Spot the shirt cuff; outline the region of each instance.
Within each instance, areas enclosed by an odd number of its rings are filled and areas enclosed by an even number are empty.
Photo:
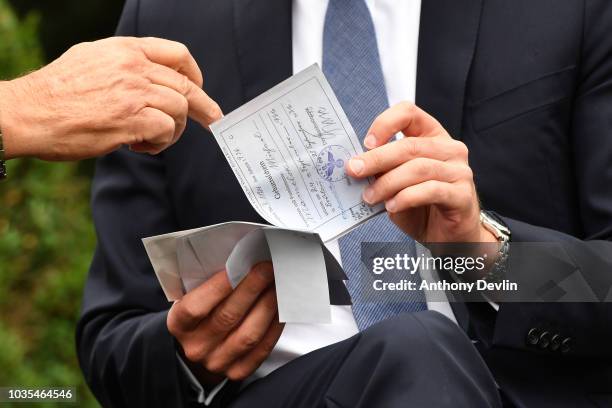
[[[228,382],[227,378],[217,385],[211,390],[207,394],[202,386],[185,362],[177,352],[177,358],[179,361],[179,363],[186,375],[190,382],[192,387],[197,393],[197,402],[206,406],[210,405],[215,397]]]

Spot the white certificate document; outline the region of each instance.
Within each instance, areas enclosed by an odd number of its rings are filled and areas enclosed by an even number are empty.
[[[361,144],[320,68],[315,64],[283,82],[211,125],[211,129],[217,141],[251,204],[262,217],[270,223],[279,227],[318,233],[324,243],[334,239],[384,210],[384,205],[371,207],[361,200],[364,187],[374,180],[359,180],[348,177],[344,167],[350,158],[363,152]]]

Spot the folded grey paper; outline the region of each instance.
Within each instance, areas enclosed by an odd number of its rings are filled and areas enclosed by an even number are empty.
[[[207,229],[209,227],[204,227],[195,229],[180,231],[142,239],[147,254],[166,297],[170,302],[181,298],[185,292],[185,289],[179,272],[179,268],[177,256],[177,239],[195,232]]]
[[[284,322],[317,323],[329,322],[331,305],[350,305],[350,298],[342,280],[347,278],[336,260],[322,243],[318,234],[283,229],[266,225],[236,222],[231,222],[193,230],[177,232],[143,240],[154,269],[163,288],[174,288],[166,293],[169,300],[176,300],[208,279],[214,273],[225,269],[232,287],[236,287],[255,264],[264,261],[272,261],[274,269],[280,320]],[[176,269],[177,274],[165,273]]]
[[[209,226],[144,238],[142,241],[154,271],[169,302],[179,299],[188,291],[195,287],[198,280],[202,280],[202,276],[187,270],[181,276],[178,257],[178,241],[184,238],[193,238],[193,241],[189,241],[202,268],[208,276],[224,268],[226,260],[236,242],[252,229],[264,227],[266,225],[243,222],[231,222]],[[223,238],[219,236],[217,241],[213,241],[211,246],[207,247],[209,240],[201,237],[208,235],[207,231],[214,230],[219,232],[230,231]],[[185,283],[189,283],[189,289],[186,288]],[[218,253],[223,255],[218,257]]]
[[[181,272],[181,276],[186,276],[184,282],[185,288],[188,292],[201,284],[216,272],[226,269],[226,263],[231,253],[238,242],[251,231],[260,229],[263,225],[248,223],[236,223],[233,222],[215,225],[191,235],[186,236],[198,260],[202,267],[204,274],[193,271],[185,273]]]
[[[280,322],[313,323],[331,323],[330,297],[324,258],[321,243],[314,234],[278,229],[265,229],[264,232],[268,242],[273,261]]]
[[[194,287],[196,287],[210,277],[206,272],[200,263],[187,236],[178,238],[176,243],[179,272],[185,291],[189,291]]]
[[[247,274],[253,266],[261,262],[272,260],[269,247],[263,228],[261,228],[249,232],[235,245],[229,257],[226,262],[226,269],[231,286],[235,288],[238,284]]]

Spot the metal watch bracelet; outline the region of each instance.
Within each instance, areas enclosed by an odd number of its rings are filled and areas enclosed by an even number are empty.
[[[508,261],[510,249],[510,243],[511,233],[507,226],[493,213],[482,211],[481,214],[481,222],[486,229],[493,233],[501,245],[498,252],[498,257],[487,273],[483,278],[486,282],[493,283],[497,283],[502,281],[506,277],[507,273]]]
[[[510,248],[509,241],[502,241],[498,254],[498,258],[483,278],[483,280],[489,283],[497,283],[502,282],[507,275],[507,270],[509,254]]]

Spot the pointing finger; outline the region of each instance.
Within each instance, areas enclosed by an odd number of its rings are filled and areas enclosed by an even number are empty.
[[[189,116],[205,127],[218,120],[222,117],[222,112],[218,104],[207,95],[198,85],[191,81],[188,77],[169,68],[161,65],[155,65],[148,74],[149,80],[153,83],[165,86],[171,88],[180,93],[187,99],[189,108]]]

